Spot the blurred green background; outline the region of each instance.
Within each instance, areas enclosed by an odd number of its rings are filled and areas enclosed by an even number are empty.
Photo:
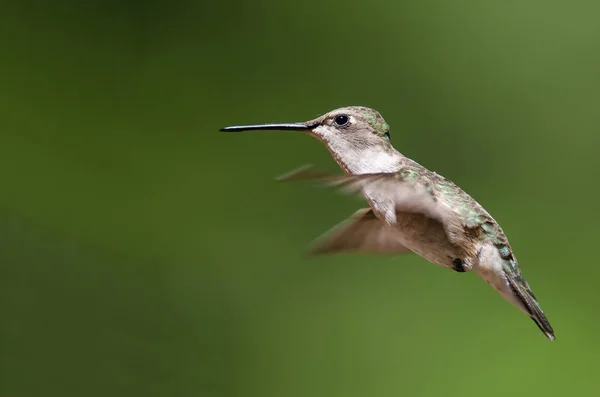
[[[0,11],[0,397],[47,396],[287,396],[596,396],[600,392],[599,365],[598,218],[600,126],[600,3],[589,1],[375,1],[282,2],[271,0],[220,2],[166,1],[3,1]],[[273,177],[308,162],[333,171],[338,169],[321,143],[302,134],[289,132],[219,133],[218,128],[232,124],[305,120],[347,104],[377,108],[392,127],[392,141],[401,152],[458,183],[493,213],[509,236],[524,273],[556,330],[557,342],[548,341],[531,321],[473,274],[461,274],[439,268],[415,256],[395,257],[349,255],[309,258],[305,250],[311,240],[365,204],[306,184],[276,184]]]

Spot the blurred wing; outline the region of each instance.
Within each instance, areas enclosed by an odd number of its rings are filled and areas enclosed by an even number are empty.
[[[435,193],[429,182],[424,182],[413,168],[405,167],[395,173],[386,173],[351,175],[333,175],[316,171],[307,167],[303,167],[277,178],[281,181],[311,180],[322,183],[326,186],[337,188],[348,194],[355,194],[366,193],[381,200],[391,200],[398,212],[420,213],[444,223],[447,208],[436,198]]]
[[[443,224],[447,236],[450,242],[463,247],[469,244],[469,234],[465,233],[465,229],[492,227],[495,223],[489,214],[473,199],[452,182],[434,173],[415,163],[411,162],[400,168],[397,172],[391,173],[362,174],[356,175],[333,175],[315,171],[305,167],[299,169],[281,177],[281,181],[304,180],[314,180],[327,186],[337,188],[348,194],[363,194],[380,203],[388,203],[394,206],[395,212],[420,213]]]
[[[365,208],[359,210],[348,219],[333,228],[318,239],[311,249],[311,253],[316,254],[326,254],[348,252],[357,252],[390,254],[401,254],[413,252],[398,242],[398,235],[399,231],[395,228],[383,222],[375,216],[371,208]]]

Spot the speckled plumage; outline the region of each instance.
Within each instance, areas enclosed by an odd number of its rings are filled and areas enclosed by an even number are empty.
[[[389,126],[377,111],[363,107],[347,107],[334,110],[316,119],[303,123],[281,124],[281,128],[305,131],[323,141],[346,175],[330,175],[303,168],[279,178],[283,180],[315,180],[348,193],[363,195],[370,207],[358,211],[348,220],[320,238],[313,248],[313,253],[356,252],[404,253],[413,251],[433,263],[460,272],[473,270],[504,297],[531,317],[548,338],[555,339],[553,330],[521,272],[505,233],[487,211],[469,195],[452,182],[400,154],[391,144],[389,137]],[[264,129],[259,126],[233,127],[224,130]],[[347,124],[337,125],[338,115],[345,115],[349,120]],[[278,125],[268,125],[268,129],[275,129]]]

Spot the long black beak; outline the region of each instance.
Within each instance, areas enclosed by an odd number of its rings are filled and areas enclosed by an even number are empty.
[[[231,126],[220,129],[220,131],[227,132],[235,132],[255,130],[282,130],[305,131],[309,130],[313,127],[303,123],[276,123],[274,124],[261,124],[253,125]]]

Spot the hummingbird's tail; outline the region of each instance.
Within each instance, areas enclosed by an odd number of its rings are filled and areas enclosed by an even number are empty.
[[[529,286],[520,273],[517,274],[506,272],[506,277],[509,285],[520,302],[524,307],[525,310],[540,329],[550,340],[555,340],[555,336],[554,331],[547,318],[541,308],[535,296],[529,287]]]

